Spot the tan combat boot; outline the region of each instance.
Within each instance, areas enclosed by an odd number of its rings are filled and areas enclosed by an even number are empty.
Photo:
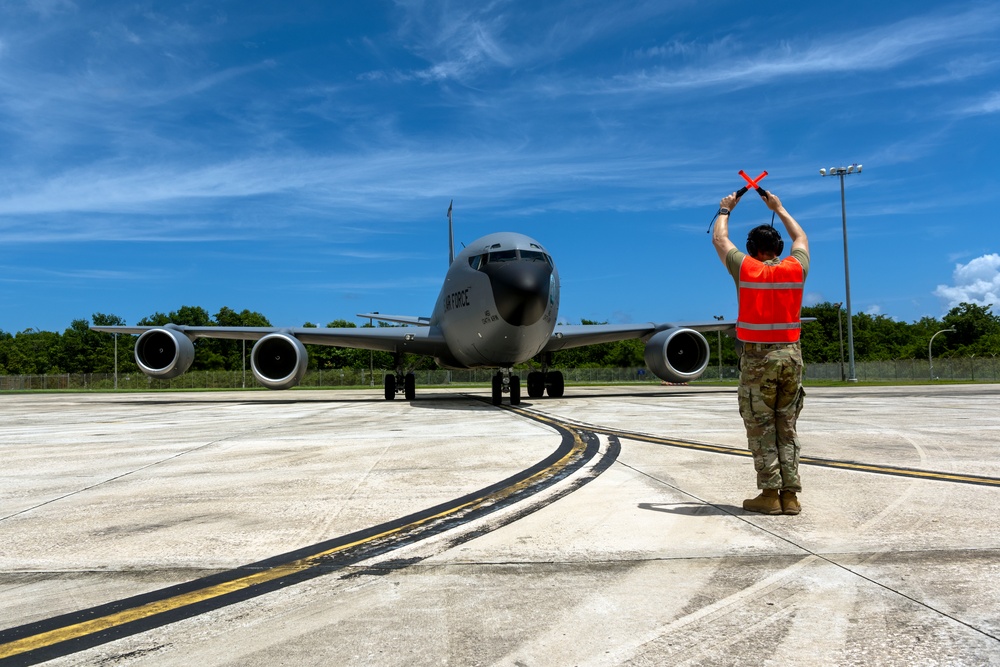
[[[801,510],[801,506],[797,498],[796,492],[788,490],[782,490],[780,496],[780,501],[782,513],[786,515],[795,515],[799,514]]]
[[[743,500],[743,508],[748,511],[771,515],[782,514],[782,506],[778,490],[774,489],[764,489],[758,497],[751,499]]]

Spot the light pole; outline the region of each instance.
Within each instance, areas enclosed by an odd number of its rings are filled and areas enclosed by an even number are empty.
[[[721,336],[721,331],[717,331],[718,345],[718,354],[719,376],[720,382],[723,378],[722,367]],[[713,316],[713,318],[721,322],[724,318],[724,315]]]
[[[933,334],[929,342],[928,348],[929,368],[930,380],[933,381],[934,379],[933,371],[932,352],[932,346],[934,338],[938,335],[942,333],[949,332],[955,332],[955,328],[948,328],[939,331]]]
[[[844,356],[843,333],[841,311],[843,304],[842,302],[833,305],[837,308],[838,320],[838,333],[840,352],[840,359],[841,381],[845,381],[844,362]]]
[[[854,351],[852,314],[850,288],[847,232],[846,221],[846,212],[844,188],[844,178],[847,174],[856,173],[861,173],[863,165],[855,164],[845,167],[833,167],[829,169],[820,169],[820,176],[839,176],[840,180],[842,211],[842,222],[844,246],[844,256],[848,334],[849,382],[857,382]]]
[[[373,350],[370,350],[370,386],[374,387],[374,379],[373,356]],[[373,318],[369,317],[370,321],[369,325],[371,329],[373,326]],[[375,314],[378,314],[378,311],[375,311]]]

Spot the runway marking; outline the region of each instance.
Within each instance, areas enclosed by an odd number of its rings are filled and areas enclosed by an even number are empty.
[[[598,453],[597,437],[548,416],[510,407],[511,412],[553,427],[563,437],[560,446],[542,461],[502,481],[457,499],[387,523],[222,573],[149,593],[13,628],[0,631],[0,664],[35,664],[188,618],[344,568],[349,565],[446,531],[530,497],[582,468]],[[594,470],[595,476],[610,465],[618,451],[616,442],[611,455]],[[496,528],[523,515],[516,514]],[[565,494],[556,494],[546,502],[551,502]]]
[[[800,465],[806,465],[928,480],[996,487],[1000,487],[1000,478],[958,473],[953,473],[877,464],[869,464],[852,461],[800,456]],[[565,419],[561,422],[601,434],[673,447],[741,457],[752,457],[750,450],[721,445],[717,445],[664,437],[655,435],[600,426],[578,421]]]

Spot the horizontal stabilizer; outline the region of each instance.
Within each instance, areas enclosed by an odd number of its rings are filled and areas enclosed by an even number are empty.
[[[361,318],[369,318],[377,321],[381,321],[420,326],[430,326],[430,317],[424,317],[391,315],[376,313],[366,313],[364,314],[357,314],[356,317]]]

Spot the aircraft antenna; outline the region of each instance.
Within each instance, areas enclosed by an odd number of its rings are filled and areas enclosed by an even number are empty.
[[[448,220],[449,242],[449,267],[454,261],[454,245],[453,222],[452,218],[453,200],[451,200],[447,213]]]

